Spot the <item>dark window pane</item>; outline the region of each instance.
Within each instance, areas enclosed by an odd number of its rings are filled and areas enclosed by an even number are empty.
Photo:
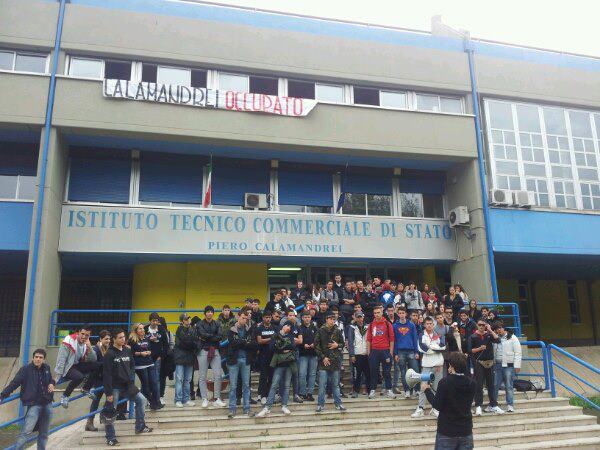
[[[311,99],[315,99],[315,83],[309,82],[289,80],[288,83],[288,96],[291,97]]]
[[[203,88],[207,87],[207,72],[204,70],[192,70],[191,73],[191,86],[194,87],[199,88]]]
[[[381,195],[367,194],[368,212],[369,215],[390,216],[391,214],[391,196],[387,195]]]
[[[379,106],[380,102],[379,101],[379,91],[376,89],[364,88],[358,87],[354,87],[354,103],[359,104]]]
[[[520,299],[525,299],[528,297],[527,292],[527,287],[523,285],[519,285],[518,290],[518,294]]]
[[[345,193],[345,199],[342,210],[343,214],[366,215],[366,203],[365,194],[359,194]]]
[[[108,79],[131,80],[131,62],[105,61],[105,74],[103,78]]]
[[[250,76],[250,93],[256,93],[270,95],[278,95],[278,78],[262,77]]]
[[[157,65],[147,64],[143,63],[142,74],[142,81],[156,83],[157,77]]]
[[[401,212],[403,217],[423,217],[424,214],[422,200],[422,195],[417,193],[401,193]]]
[[[441,195],[429,194],[423,194],[423,199],[424,217],[433,218],[444,218],[443,199]]]
[[[323,206],[307,206],[306,208],[306,212],[311,213],[320,213],[327,214],[331,213],[331,207]]]

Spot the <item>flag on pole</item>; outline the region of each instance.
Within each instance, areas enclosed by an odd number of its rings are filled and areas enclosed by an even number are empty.
[[[341,189],[339,198],[337,204],[336,209],[336,213],[339,213],[341,210],[345,201],[346,193],[346,183],[348,164],[347,162],[343,173],[341,179]]]
[[[212,175],[212,153],[211,156],[210,162],[208,166],[208,174],[206,186],[206,190],[204,194],[204,197],[202,207],[207,208],[211,203],[212,185],[211,187]]]

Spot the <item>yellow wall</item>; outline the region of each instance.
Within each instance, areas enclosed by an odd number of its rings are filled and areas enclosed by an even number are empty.
[[[514,279],[499,279],[497,283],[498,289],[498,294],[501,301],[513,302],[517,302],[518,296],[518,280]],[[536,337],[534,311],[533,303],[530,298],[529,304],[530,324],[528,325],[522,323],[522,334],[533,341]]]
[[[246,297],[260,298],[262,306],[267,300],[267,264],[216,262],[189,262],[187,263],[151,263],[137,265],[134,269],[132,309],[202,309],[209,304],[218,309],[228,303],[232,308],[243,306]],[[179,313],[160,313],[170,322],[178,322]],[[133,321],[148,322],[148,313],[134,315]],[[176,324],[169,327],[174,331]]]
[[[424,282],[428,284],[430,288],[437,285],[436,273],[435,266],[425,266],[423,269],[423,276]]]

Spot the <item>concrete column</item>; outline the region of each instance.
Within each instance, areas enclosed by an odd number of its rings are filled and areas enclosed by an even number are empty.
[[[474,159],[470,162],[459,165],[449,171],[447,177],[447,201],[449,210],[459,206],[467,206],[470,216],[470,227],[454,228],[456,236],[458,259],[451,267],[452,282],[462,284],[470,297],[485,301],[492,301],[492,290],[490,280],[490,270],[487,258],[486,235],[482,205],[482,198],[479,181],[478,161]]]
[[[24,351],[29,355],[35,348],[45,347],[48,341],[50,322],[50,314],[52,310],[58,308],[61,279],[61,261],[58,252],[60,229],[61,212],[68,166],[68,153],[58,131],[54,127],[50,133],[47,169],[44,190],[44,202],[42,210],[41,227],[37,269],[34,275],[32,271],[32,258],[35,234],[35,227],[37,203],[37,195],[35,201],[29,253],[29,257],[21,341],[21,355]],[[32,319],[30,339],[30,348],[24,348],[25,336],[27,329],[28,302],[32,276],[36,276],[36,284],[32,312]],[[39,181],[42,165],[42,153],[44,133],[42,129],[42,139],[40,145],[40,158],[38,162],[38,179]]]

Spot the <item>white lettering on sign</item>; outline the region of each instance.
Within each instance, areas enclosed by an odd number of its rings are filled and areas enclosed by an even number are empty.
[[[103,97],[183,105],[204,108],[213,108],[244,112],[257,112],[292,117],[300,117],[308,115],[316,104],[316,100],[291,97],[231,91],[226,91],[204,88],[131,81],[127,80],[105,79],[103,86]]]

